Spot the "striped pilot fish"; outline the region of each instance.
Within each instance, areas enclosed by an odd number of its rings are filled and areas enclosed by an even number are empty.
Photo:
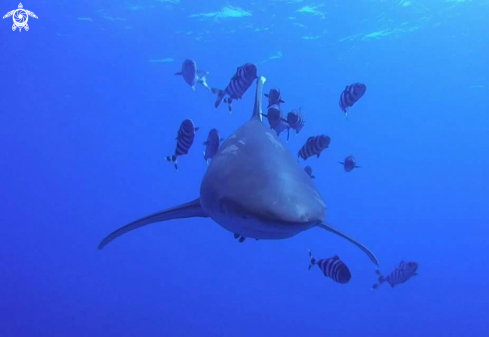
[[[251,63],[247,63],[242,66],[237,68],[236,74],[232,77],[230,82],[227,87],[223,90],[212,88],[212,92],[218,95],[218,97],[215,103],[215,107],[218,108],[221,102],[223,101],[228,104],[228,108],[231,113],[232,111],[232,101],[235,100],[241,99],[244,94],[250,87],[253,84],[254,80],[258,78],[257,73],[257,66]],[[226,94],[230,97],[225,98]]]
[[[322,151],[329,147],[330,141],[330,137],[326,135],[321,135],[319,136],[313,136],[309,137],[305,144],[301,148],[298,153],[298,157],[300,157],[305,160],[310,157],[316,155],[318,159]]]
[[[185,119],[181,124],[176,138],[177,144],[174,155],[166,157],[166,160],[174,163],[175,168],[178,172],[177,160],[178,156],[184,155],[188,154],[189,150],[192,145],[194,140],[195,134],[199,129],[198,127],[195,127],[193,121],[190,119]]]
[[[195,91],[195,86],[198,82],[207,89],[211,91],[210,86],[206,82],[206,77],[209,73],[198,69],[195,60],[186,59],[183,64],[181,72],[174,73],[178,76],[182,76],[185,82],[193,88],[191,89]]]
[[[366,90],[366,85],[362,83],[354,83],[354,84],[347,86],[341,94],[340,96],[339,105],[341,109],[344,113],[347,118],[347,110],[351,107],[365,94]]]
[[[268,113],[266,114],[262,114],[262,116],[267,117],[271,129],[273,129],[277,134],[278,137],[282,131],[289,129],[289,126],[285,119],[282,116],[279,105],[275,104],[268,108]]]
[[[264,94],[268,99],[268,104],[267,108],[269,108],[273,105],[281,105],[279,104],[284,103],[286,102],[282,100],[280,90],[278,89],[271,89],[269,93],[270,94]]]
[[[349,269],[344,262],[343,263],[337,255],[331,258],[323,259],[317,261],[313,256],[310,250],[309,251],[310,264],[308,268],[310,270],[315,264],[319,267],[325,276],[330,278],[334,281],[338,283],[345,284],[349,282],[351,278],[351,274]]]
[[[337,162],[340,164],[344,166],[344,170],[347,172],[351,172],[354,168],[360,168],[360,166],[356,165],[356,160],[354,156],[352,155],[348,155],[344,160],[344,162]]]
[[[391,287],[395,287],[397,285],[405,282],[412,277],[417,275],[417,271],[418,265],[416,262],[409,262],[401,261],[398,267],[392,272],[388,275],[384,277],[380,271],[376,269],[376,273],[378,276],[378,282],[373,285],[371,289],[377,289],[381,284],[385,282],[390,283]]]
[[[306,173],[310,176],[311,179],[315,179],[315,176],[312,174],[312,170],[311,166],[306,166],[304,169]]]
[[[305,121],[301,112],[301,108],[288,112],[287,117],[287,122],[291,128],[295,130],[297,135],[300,132],[303,127],[305,123]]]
[[[212,159],[219,149],[220,143],[220,142],[224,139],[220,138],[219,133],[217,129],[213,128],[214,129],[211,129],[208,135],[207,140],[202,144],[206,146],[204,153],[204,158],[207,164],[209,163],[209,159]]]

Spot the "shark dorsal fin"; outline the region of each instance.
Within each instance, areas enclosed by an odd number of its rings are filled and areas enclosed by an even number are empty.
[[[266,77],[260,76],[257,80],[256,91],[255,98],[255,102],[253,112],[251,119],[253,119],[258,118],[261,122],[262,120],[262,102],[263,90],[263,86],[266,81]]]

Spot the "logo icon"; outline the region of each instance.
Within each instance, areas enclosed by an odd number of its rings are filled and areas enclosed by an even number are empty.
[[[27,32],[29,29],[29,27],[27,23],[28,21],[28,17],[30,16],[37,19],[38,18],[34,13],[24,9],[22,3],[18,4],[18,9],[10,11],[5,16],[4,14],[3,19],[7,18],[11,16],[13,17],[13,22],[12,31],[15,31],[18,27],[19,31],[21,31],[23,27]]]

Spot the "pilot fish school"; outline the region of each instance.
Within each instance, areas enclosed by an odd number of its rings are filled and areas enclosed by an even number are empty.
[[[330,147],[331,138],[325,134],[310,136],[294,157],[285,146],[279,134],[287,129],[287,140],[291,129],[299,133],[307,124],[300,108],[291,111],[283,118],[281,105],[285,103],[279,89],[272,88],[267,95],[262,92],[266,77],[259,76],[256,64],[248,63],[238,67],[225,89],[210,86],[207,82],[208,72],[198,68],[194,60],[186,59],[183,64],[181,71],[177,72],[194,91],[198,83],[217,97],[214,105],[217,109],[223,101],[228,105],[228,110],[232,114],[232,103],[241,99],[256,81],[255,101],[250,119],[223,141],[218,130],[214,128],[208,133],[203,158],[208,166],[200,187],[200,196],[196,199],[142,218],[117,229],[102,240],[97,248],[101,249],[119,236],[146,225],[176,219],[199,217],[210,218],[227,230],[241,243],[248,239],[263,240],[286,239],[312,228],[318,227],[343,238],[362,250],[375,265],[379,265],[378,259],[366,246],[325,221],[326,205],[314,183],[311,166],[301,168],[298,158],[305,160],[313,156],[320,158],[321,153]],[[324,276],[339,284],[347,284],[352,276],[348,267],[338,256],[316,260],[309,250],[309,269],[316,265],[322,271]],[[189,153],[199,129],[191,119],[185,119],[177,131],[175,153],[166,155],[166,160],[173,163],[178,171],[178,159]],[[398,267],[386,277],[376,268],[378,281],[371,289],[376,289],[385,281],[393,287],[417,275],[418,263],[401,261]],[[352,83],[339,92],[339,107],[347,119],[347,113],[366,93],[366,85],[362,83]],[[355,158],[350,154],[340,163],[346,173],[358,167]],[[267,115],[262,112],[262,97],[268,98]],[[268,126],[261,120],[267,116]]]

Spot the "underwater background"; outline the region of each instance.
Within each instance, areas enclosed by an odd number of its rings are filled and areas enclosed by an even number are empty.
[[[30,31],[11,31],[11,18],[0,21],[0,336],[394,336],[487,336],[489,332],[488,254],[489,188],[489,100],[489,0],[452,0],[232,1],[212,0],[50,1],[34,0],[22,4],[39,17],[29,19]],[[313,166],[316,185],[327,203],[327,221],[367,245],[380,260],[380,270],[388,274],[404,259],[419,262],[418,276],[393,289],[385,284],[375,291],[370,288],[377,279],[373,265],[361,251],[343,239],[320,229],[312,229],[287,240],[247,240],[239,245],[232,234],[209,219],[184,219],[152,225],[123,236],[101,251],[96,246],[110,232],[145,215],[198,198],[201,180],[207,168],[202,154],[208,131],[215,126],[225,138],[251,117],[255,85],[233,107],[232,115],[224,105],[214,109],[215,97],[199,84],[194,92],[176,73],[186,58],[195,59],[199,68],[209,71],[208,84],[224,89],[237,67],[249,61],[258,65],[258,73],[266,78],[265,91],[280,87],[286,111],[301,107],[306,120],[304,129],[285,143],[294,156],[309,136],[324,133],[332,137],[329,150],[300,164]],[[308,272],[308,248],[320,259],[338,254],[352,272],[350,284],[336,284],[315,268]],[[164,157],[174,153],[177,129],[184,118],[191,118],[200,129],[188,155],[179,158],[179,172]],[[357,82],[367,84],[367,94],[349,111],[348,121],[337,104],[344,86]],[[337,162],[354,153],[361,168],[347,174]],[[6,13],[18,7],[16,1],[2,0],[0,10]]]

